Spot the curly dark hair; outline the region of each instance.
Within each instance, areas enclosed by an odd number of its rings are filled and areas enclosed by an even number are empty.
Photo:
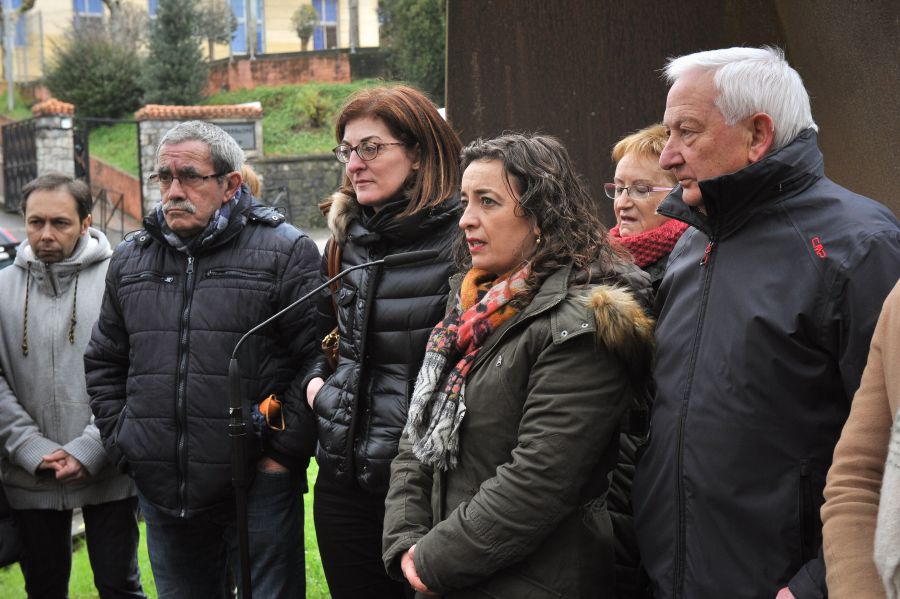
[[[575,271],[597,271],[607,273],[615,271],[617,266],[629,261],[623,252],[610,244],[607,230],[597,215],[596,207],[584,181],[576,171],[567,150],[556,137],[537,134],[506,133],[494,139],[477,139],[462,150],[460,170],[464,171],[472,162],[482,160],[499,160],[503,165],[507,184],[516,198],[522,215],[532,218],[541,231],[541,242],[530,259],[531,271],[525,283],[525,289],[511,303],[521,308],[528,303],[548,276],[560,267],[572,263]],[[471,268],[471,257],[463,237],[457,240],[454,255],[457,267],[464,272]]]

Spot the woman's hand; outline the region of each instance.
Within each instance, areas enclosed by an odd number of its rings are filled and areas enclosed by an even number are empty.
[[[414,590],[425,595],[432,596],[438,596],[437,594],[429,590],[426,585],[422,582],[417,573],[414,563],[413,557],[415,544],[401,556],[401,571]]]
[[[315,398],[318,392],[324,384],[324,380],[320,377],[316,377],[311,379],[307,387],[306,392],[306,396],[308,404],[311,410],[313,407]]]

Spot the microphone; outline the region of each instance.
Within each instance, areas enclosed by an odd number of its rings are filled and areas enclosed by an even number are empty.
[[[250,582],[249,539],[247,524],[247,478],[244,437],[246,436],[246,426],[243,418],[240,394],[240,373],[237,354],[244,341],[252,334],[268,325],[310,298],[335,281],[356,270],[382,264],[387,268],[397,267],[433,259],[439,255],[438,250],[421,250],[385,256],[381,259],[364,263],[347,268],[265,320],[254,326],[241,336],[233,350],[228,368],[229,396],[229,417],[228,431],[232,441],[232,484],[235,489],[236,513],[239,541],[239,552],[242,577],[242,598],[252,599],[252,591]]]
[[[440,253],[436,250],[421,250],[385,256],[381,259],[364,263],[347,268],[267,319],[248,330],[239,340],[235,346],[230,360],[235,360],[237,352],[242,344],[250,335],[276,320],[326,287],[336,280],[340,279],[350,272],[375,265],[383,264],[387,268],[403,266],[436,258]]]

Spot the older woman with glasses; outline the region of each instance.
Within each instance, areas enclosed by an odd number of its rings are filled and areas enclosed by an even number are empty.
[[[380,559],[384,504],[391,460],[397,455],[399,439],[407,417],[411,388],[423,358],[429,331],[441,319],[448,289],[453,241],[457,236],[460,140],[431,101],[414,88],[399,86],[364,89],[349,99],[337,119],[335,156],[345,166],[342,188],[333,197],[327,220],[333,235],[327,252],[322,275],[394,254],[422,250],[438,250],[439,257],[429,262],[388,269],[376,266],[351,272],[319,305],[319,334],[323,336],[337,325],[338,353],[334,370],[322,359],[304,380],[309,407],[317,415],[319,472],[315,487],[314,516],[319,548],[331,597],[403,598],[405,586],[388,578]]]
[[[464,150],[461,194],[464,211],[458,225],[465,232],[447,315],[433,330],[412,397],[408,422],[392,469],[385,521],[384,563],[393,576],[406,579],[421,595],[438,594],[446,599],[489,598],[614,597],[613,542],[605,498],[616,456],[619,424],[634,391],[648,375],[652,349],[652,323],[633,296],[646,290],[646,276],[612,247],[593,211],[593,202],[560,141],[548,136],[510,134],[491,140],[476,140]]]
[[[604,187],[607,196],[614,201],[616,225],[610,232],[612,240],[625,246],[634,257],[636,264],[650,275],[654,290],[658,287],[665,269],[669,254],[687,227],[685,223],[657,214],[656,209],[665,196],[677,183],[676,175],[659,167],[659,158],[668,138],[664,125],[654,124],[625,137],[614,146],[612,158],[616,165],[614,183],[607,183]]]

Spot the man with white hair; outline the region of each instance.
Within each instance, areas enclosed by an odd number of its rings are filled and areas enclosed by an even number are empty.
[[[663,123],[671,134],[659,162],[674,173],[680,183],[659,207],[659,213],[692,225],[673,251],[658,296],[656,387],[649,446],[639,465],[634,487],[636,523],[642,557],[653,584],[655,597],[805,598],[826,596],[819,513],[826,472],[861,375],[880,305],[900,275],[900,228],[889,210],[826,179],[807,93],[797,72],[786,62],[780,49],[728,48],[671,59],[665,70],[670,86]]]

